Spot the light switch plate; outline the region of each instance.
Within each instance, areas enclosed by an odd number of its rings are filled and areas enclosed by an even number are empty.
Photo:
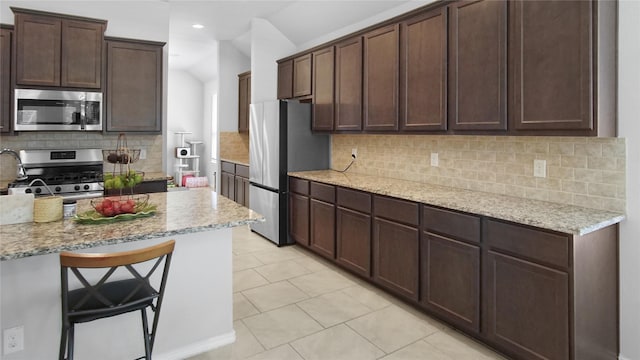
[[[546,160],[542,160],[536,159],[534,162],[533,169],[534,177],[537,177],[546,178]]]
[[[438,153],[433,153],[432,151],[431,156],[430,163],[432,167],[438,167],[439,165],[439,158]]]

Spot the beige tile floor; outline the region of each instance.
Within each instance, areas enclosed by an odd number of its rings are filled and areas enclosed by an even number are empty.
[[[309,252],[294,246],[278,248],[245,227],[233,229],[233,248],[234,326],[237,338],[235,343],[191,358],[189,360],[224,360],[239,359],[262,360],[362,360],[374,359],[395,360],[426,360],[505,359],[498,354],[445,325]]]

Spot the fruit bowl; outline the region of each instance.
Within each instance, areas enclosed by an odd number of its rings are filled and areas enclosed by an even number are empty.
[[[111,217],[123,214],[135,214],[149,209],[149,202],[148,204],[149,194],[141,194],[143,195],[123,196],[115,196],[92,199],[91,204],[95,211],[104,217]]]
[[[125,149],[118,149],[102,150],[104,160],[112,164],[128,164],[137,162],[139,160],[141,149]]]
[[[103,173],[104,188],[107,190],[117,189],[132,188],[136,185],[143,181],[144,177],[144,172],[140,171],[130,170],[124,172],[120,174],[108,173]]]

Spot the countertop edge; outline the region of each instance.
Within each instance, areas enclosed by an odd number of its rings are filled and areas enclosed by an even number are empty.
[[[33,250],[28,252],[19,252],[7,255],[0,255],[0,261],[15,260],[28,257],[57,253],[64,251],[75,251],[100,246],[112,245],[169,236],[189,234],[235,227],[241,226],[264,221],[264,217],[260,218],[237,220],[219,224],[182,229],[154,232],[142,235],[137,235],[133,236],[99,240],[81,244],[69,245],[62,245]]]
[[[625,214],[610,211],[579,207],[575,205],[566,205],[537,200],[513,197],[506,195],[496,194],[456,188],[419,182],[360,174],[344,174],[350,176],[371,179],[379,178],[381,181],[392,182],[396,181],[400,184],[410,184],[416,187],[425,186],[440,188],[444,191],[470,194],[494,199],[498,201],[506,201],[507,198],[511,198],[515,201],[529,202],[538,206],[547,203],[551,206],[562,207],[574,209],[583,209],[587,212],[608,213],[602,219],[579,225],[556,225],[516,216],[510,213],[501,213],[497,211],[485,211],[455,204],[445,201],[429,201],[400,193],[370,186],[348,184],[328,178],[329,176],[334,175],[332,170],[321,170],[323,171],[289,172],[289,176],[312,181],[322,182],[333,185],[368,192],[379,195],[388,196],[419,203],[477,215],[539,228],[578,236],[582,236],[609,226],[619,223],[625,219]]]
[[[237,164],[249,167],[250,165],[248,159],[246,162],[242,160],[227,158],[220,158],[220,161],[228,162]]]

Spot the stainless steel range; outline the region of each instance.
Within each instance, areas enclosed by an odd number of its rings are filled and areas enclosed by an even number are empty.
[[[76,150],[22,150],[19,154],[27,176],[27,180],[15,181],[9,185],[9,194],[15,194],[32,193],[37,196],[52,194],[62,196],[64,200],[73,200],[98,197],[103,196],[103,161],[101,149],[78,149]],[[45,186],[36,178],[41,180],[48,186]]]

